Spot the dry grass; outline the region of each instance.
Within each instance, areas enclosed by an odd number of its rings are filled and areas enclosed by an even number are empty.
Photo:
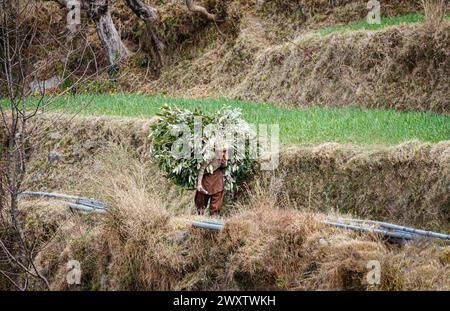
[[[450,290],[450,248],[436,243],[415,243],[401,247],[387,243],[378,237],[327,227],[320,222],[326,216],[339,214],[325,200],[320,207],[318,197],[310,196],[308,209],[296,210],[292,208],[299,193],[306,190],[301,186],[296,190],[292,179],[309,177],[324,189],[331,189],[324,182],[334,183],[335,188],[341,186],[357,197],[356,202],[367,202],[379,200],[369,190],[376,184],[394,179],[389,188],[394,188],[406,180],[417,177],[409,183],[405,183],[398,191],[412,191],[423,184],[432,184],[431,189],[440,189],[440,175],[448,177],[448,144],[431,145],[414,143],[382,151],[362,152],[350,146],[330,145],[296,148],[282,156],[282,168],[297,169],[296,173],[272,179],[270,186],[262,182],[252,184],[250,192],[239,198],[237,203],[227,207],[226,226],[222,232],[214,233],[192,228],[189,223],[193,218],[192,193],[181,193],[169,185],[150,162],[139,157],[138,144],[126,134],[130,128],[141,128],[119,120],[109,122],[102,118],[92,130],[83,122],[76,120],[71,124],[64,123],[70,136],[77,133],[78,137],[65,145],[67,153],[81,142],[91,139],[101,142],[100,147],[92,149],[73,164],[59,164],[49,169],[50,175],[59,169],[59,190],[97,198],[106,202],[111,213],[105,216],[71,214],[60,207],[41,202],[24,202],[23,209],[29,213],[30,228],[45,240],[52,239],[49,245],[40,255],[37,262],[42,270],[50,279],[53,289],[68,290],[90,289],[127,290],[209,290],[214,289],[369,290]],[[67,263],[71,258],[81,261],[83,274],[81,286],[68,286],[65,280]],[[379,260],[382,267],[381,285],[366,284],[368,260]],[[386,201],[380,200],[377,212],[389,211],[392,202],[390,189],[384,189]],[[418,211],[433,224],[435,213],[445,214],[445,210]],[[430,197],[430,208],[448,196],[444,191],[440,196]],[[362,213],[371,218],[377,215],[374,211],[360,210],[355,213]],[[344,176],[356,179],[353,185],[342,183]],[[79,181],[64,183],[68,176]],[[118,129],[125,124],[126,128],[121,134]],[[80,170],[75,174],[74,165]],[[109,137],[104,133],[116,133]],[[337,195],[336,200],[345,200]]]
[[[145,136],[141,129],[144,121],[99,119],[95,122],[79,119],[69,122],[62,121],[57,132],[46,132],[47,138],[33,158],[27,183],[33,187],[95,197],[106,202],[110,211],[106,217],[74,214],[44,202],[23,202],[23,211],[28,213],[27,228],[43,243],[51,241],[36,260],[54,288],[63,290],[96,289],[152,290],[165,289],[209,290],[213,289],[408,290],[450,290],[450,248],[439,244],[410,244],[400,248],[370,235],[363,235],[324,226],[320,221],[327,215],[343,211],[363,216],[434,228],[449,228],[449,142],[434,145],[417,143],[370,152],[347,146],[332,145],[296,148],[283,154],[282,165],[285,176],[277,176],[266,184],[257,182],[238,204],[228,207],[226,228],[218,234],[192,228],[192,193],[181,193],[168,184],[151,164],[140,157]],[[174,64],[181,55],[188,55],[187,62],[175,65],[176,75],[167,72],[166,80],[159,81],[162,90],[171,91],[170,85],[178,87],[184,92],[194,89],[199,93],[240,91],[245,97],[271,100],[286,103],[341,105],[360,103],[364,105],[447,112],[448,24],[432,35],[418,27],[402,27],[371,33],[337,35],[322,39],[313,38],[291,44],[282,44],[263,51],[261,43],[272,44],[287,34],[281,33],[273,37],[260,30],[259,25],[267,26],[273,14],[268,4],[261,15],[238,16],[242,31],[234,37],[234,24],[229,40],[211,43],[215,38],[213,24],[205,30],[185,15],[177,17],[174,29],[182,30],[187,23],[191,23],[186,33],[167,33],[180,49],[174,52]],[[66,282],[66,262],[74,258],[81,262],[83,274],[81,287],[69,287]],[[365,280],[368,260],[379,260],[382,265],[382,283],[378,286],[369,286]],[[47,152],[56,148],[62,152],[62,160],[52,166],[45,161]],[[323,13],[315,13],[313,22],[327,22],[325,5]],[[311,49],[313,53],[310,59],[299,46]],[[270,31],[283,29],[283,23],[274,25]],[[171,12],[162,19],[170,26]],[[348,11],[357,1],[346,1]],[[49,121],[43,120],[43,126],[53,129]],[[358,81],[349,79],[359,73]]]
[[[303,106],[350,106],[355,105],[367,107],[390,108],[406,110],[434,111],[440,113],[449,113],[447,90],[449,61],[449,21],[443,21],[441,27],[431,33],[426,25],[393,26],[382,30],[339,33],[324,37],[311,35],[301,36],[291,42],[284,40],[278,45],[265,32],[266,27],[264,19],[254,16],[242,16],[240,23],[240,31],[236,38],[223,44],[216,44],[195,57],[181,61],[172,67],[167,68],[159,79],[146,85],[143,90],[150,93],[164,92],[175,96],[212,97],[229,96],[240,99],[271,102],[284,106],[296,107]]]
[[[436,144],[410,142],[398,146],[368,150],[353,146],[334,143],[329,143],[316,146],[293,146],[282,152],[278,172],[260,174],[255,178],[267,188],[273,180],[282,180],[283,193],[288,193],[291,201],[291,207],[318,212],[328,212],[334,210],[363,217],[430,229],[448,231],[450,227],[450,194],[448,190],[450,179],[450,143],[446,141]],[[278,200],[286,200],[281,193]]]
[[[449,32],[450,23],[446,21],[436,32],[429,32],[424,25],[394,27],[372,32],[359,32],[336,34],[322,38],[312,36],[300,39],[294,42],[269,48],[258,57],[244,81],[232,92],[233,96],[249,100],[262,100],[288,106],[341,106],[356,105],[369,107],[392,108],[403,110],[415,109],[425,111],[430,110],[442,113],[449,113],[447,84],[448,86],[449,51]]]
[[[445,0],[421,0],[422,3],[427,24],[434,28],[437,28],[442,22],[444,18],[447,8],[447,1]]]
[[[66,222],[61,225],[55,239],[38,259],[38,263],[50,278],[54,289],[165,290],[260,289],[329,290],[448,290],[450,272],[449,267],[449,247],[436,244],[422,245],[411,244],[402,248],[387,244],[375,236],[358,234],[324,226],[320,222],[325,215],[293,210],[277,203],[270,194],[264,195],[264,189],[258,187],[248,195],[249,200],[233,210],[223,231],[218,234],[190,227],[189,221],[193,219],[189,212],[175,216],[160,195],[160,178],[149,178],[149,172],[144,163],[130,156],[129,152],[121,147],[113,147],[104,156],[109,155],[109,160],[102,163],[92,174],[97,181],[89,185],[107,200],[111,212],[105,217],[68,215]],[[70,258],[80,260],[83,271],[83,286],[69,288],[65,282],[65,265]],[[366,265],[369,260],[379,260],[382,266],[381,285],[367,285],[366,277],[367,271]],[[30,215],[41,214],[39,203],[29,209]],[[115,169],[114,180],[107,174],[111,169]],[[180,238],[183,232],[187,233],[186,238]]]
[[[274,197],[284,205],[299,209],[325,213],[335,210],[364,217],[431,229],[448,231],[450,224],[450,195],[447,188],[450,176],[450,146],[448,140],[437,144],[413,142],[391,147],[363,147],[334,143],[328,143],[316,146],[291,146],[281,151],[279,169],[273,174],[258,174],[256,180],[260,179],[261,187],[269,190],[270,198]],[[29,168],[30,175],[28,182],[34,190],[50,189],[88,196],[97,197],[102,196],[101,192],[84,185],[92,184],[95,178],[87,179],[99,167],[105,166],[110,155],[104,155],[105,151],[116,145],[126,146],[129,151],[130,159],[123,159],[126,168],[126,160],[141,159],[148,167],[154,167],[142,159],[142,152],[149,147],[144,145],[146,134],[142,129],[146,121],[138,119],[92,118],[77,117],[70,122],[63,118],[58,124],[56,132],[48,119],[41,122],[49,129]],[[170,210],[176,213],[193,208],[189,192],[182,192],[162,178],[160,172],[153,168],[150,176],[160,179],[160,192],[170,206]],[[61,161],[51,165],[46,160],[49,150],[57,150],[61,155]],[[120,169],[110,168],[109,173]],[[261,197],[267,198],[266,193],[261,193]]]
[[[338,34],[325,38],[304,34],[318,27],[346,23],[363,18],[367,13],[365,1],[332,2],[328,1],[265,1],[261,6],[239,4],[242,8],[237,33],[223,41],[215,41],[210,37],[202,36],[210,45],[191,49],[188,57],[183,57],[185,50],[180,54],[179,61],[165,69],[158,80],[149,83],[142,88],[149,93],[166,93],[177,96],[212,97],[226,96],[259,101],[266,101],[288,106],[340,106],[357,105],[361,106],[432,111],[448,113],[447,94],[448,42],[448,23],[435,34],[420,26],[407,26],[390,28],[382,31]],[[411,2],[400,1],[383,5],[383,16],[390,16],[420,9]]]

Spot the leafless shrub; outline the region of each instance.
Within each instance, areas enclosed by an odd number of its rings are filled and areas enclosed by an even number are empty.
[[[57,33],[51,30],[51,26],[42,22],[39,14],[42,10],[42,1],[16,1],[6,0],[0,2],[1,9],[0,14],[0,94],[2,95],[0,105],[0,195],[0,282],[6,281],[18,290],[27,290],[35,280],[41,281],[46,288],[50,288],[49,282],[36,266],[34,260],[45,245],[45,241],[38,240],[26,230],[27,215],[20,207],[18,202],[21,193],[26,189],[27,179],[33,177],[27,174],[28,162],[33,150],[32,140],[38,146],[42,141],[42,129],[29,121],[53,108],[55,99],[78,87],[83,88],[83,83],[93,76],[87,73],[91,63],[96,62],[95,58],[88,59],[83,70],[82,65],[69,69],[69,55],[76,52],[83,59],[90,47],[88,42],[83,37],[75,44],[68,43],[63,55],[51,55],[46,48],[51,44],[60,44],[67,33]],[[61,68],[57,78],[49,79],[56,84],[49,90],[45,85],[45,77],[55,67]],[[60,86],[62,80],[74,76],[71,86],[65,87]],[[95,74],[109,69],[96,67]],[[61,113],[53,116],[53,123],[59,119]],[[49,34],[45,40],[40,34],[44,32]]]
[[[426,22],[426,23],[434,28],[438,27],[440,25],[444,18],[446,12],[447,2],[446,0],[422,0],[422,5],[423,5]]]

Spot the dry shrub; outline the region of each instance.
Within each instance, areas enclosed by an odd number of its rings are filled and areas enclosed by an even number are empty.
[[[137,158],[132,156],[132,152],[126,150],[126,148],[121,146],[112,145],[105,150],[97,160],[94,167],[91,167],[91,172],[84,180],[97,195],[98,198],[106,202],[109,210],[112,217],[111,221],[118,222],[117,230],[123,229],[133,235],[141,235],[140,230],[150,231],[154,228],[165,225],[169,216],[163,203],[163,199],[158,194],[165,184],[162,175],[158,174],[153,175],[150,170],[146,169],[146,165]]]
[[[110,252],[107,268],[109,269],[108,286],[129,289],[170,289],[170,275],[163,275],[177,269],[180,264],[180,255],[175,254],[172,241],[176,234],[169,221],[174,214],[162,193],[167,183],[160,172],[151,163],[145,162],[133,155],[133,151],[124,146],[116,145],[111,145],[99,155],[90,171],[85,173],[84,183],[90,185],[90,192],[97,193],[97,197],[107,203],[109,213],[105,217],[103,225],[105,229],[102,236],[107,244]]]
[[[382,272],[386,277],[392,279],[392,283],[382,282],[382,286],[386,290],[409,288],[422,288],[428,290],[449,290],[450,286],[450,247],[424,241],[409,244],[404,247],[401,252],[391,251],[383,256]]]
[[[431,243],[423,245],[409,244],[403,249],[386,243],[378,237],[328,227],[320,223],[326,215],[314,213],[295,211],[275,202],[270,198],[263,198],[258,187],[250,193],[249,203],[229,218],[224,231],[217,236],[217,248],[228,249],[232,254],[225,253],[228,259],[224,262],[226,277],[223,289],[266,290],[286,289],[309,290],[373,290],[388,289],[393,290],[448,289],[450,272],[448,264],[449,247]],[[380,286],[367,284],[367,264],[371,260],[379,260],[383,269]],[[262,206],[258,203],[262,200],[267,203]],[[213,254],[219,250],[209,250]]]
[[[447,1],[445,0],[421,0],[422,3],[424,11],[426,22],[426,23],[430,25],[431,27],[436,28],[440,25],[443,20],[444,19],[447,7]]]
[[[158,265],[163,265],[163,260],[167,261],[166,267],[176,266],[176,260],[170,247],[165,246],[166,240],[170,238],[169,218],[171,214],[164,203],[165,198],[161,196],[165,181],[155,168],[150,168],[137,157],[132,150],[123,146],[111,144],[98,154],[89,168],[83,170],[83,178],[76,187],[81,194],[101,200],[107,203],[108,214],[100,216],[91,215],[73,216],[61,222],[59,230],[50,245],[37,260],[43,271],[52,280],[52,288],[61,290],[72,289],[99,289],[114,288],[137,289],[167,288],[163,280],[154,283],[162,277],[159,273]],[[65,279],[67,273],[66,264],[71,258],[80,261],[83,274],[82,287],[68,286]],[[36,205],[32,218],[38,220],[43,206]]]

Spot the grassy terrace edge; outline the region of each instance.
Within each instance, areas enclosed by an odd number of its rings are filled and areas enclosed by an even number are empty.
[[[341,25],[335,25],[322,28],[316,31],[316,34],[323,36],[336,33],[341,33],[355,31],[366,30],[366,31],[383,29],[387,27],[393,26],[404,25],[408,25],[425,22],[423,21],[425,20],[424,16],[414,13],[407,14],[389,17],[381,17],[381,24],[369,24],[366,19],[364,19]],[[446,14],[445,20],[450,20],[450,14]]]
[[[355,107],[338,108],[330,107],[283,108],[263,103],[252,103],[224,98],[214,99],[198,99],[174,98],[163,96],[152,96],[118,93],[120,94],[91,94],[61,97],[52,99],[46,111],[53,112],[78,113],[85,116],[108,116],[148,118],[156,114],[164,103],[182,108],[193,109],[197,107],[207,112],[213,112],[224,106],[241,109],[244,117],[249,123],[258,124],[280,124],[281,144],[314,144],[328,142],[351,143],[361,145],[392,145],[414,140],[434,143],[450,139],[450,116],[427,112],[400,112],[392,110],[366,109]],[[33,106],[37,99],[30,98],[28,105]]]

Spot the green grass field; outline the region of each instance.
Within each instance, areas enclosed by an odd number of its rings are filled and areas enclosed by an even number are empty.
[[[324,36],[330,34],[339,32],[343,32],[363,30],[376,30],[391,26],[412,24],[422,22],[424,21],[424,17],[414,13],[410,13],[412,14],[408,14],[391,17],[381,17],[381,24],[371,24],[367,23],[366,19],[355,21],[345,25],[339,25],[327,27],[318,30],[318,34]],[[446,19],[450,19],[450,14],[446,14]]]
[[[227,99],[204,99],[200,100],[129,94],[119,94],[115,95],[82,95],[57,98],[51,105],[52,110],[62,110],[72,113],[78,112],[83,115],[99,115],[146,118],[155,115],[163,104],[175,105],[181,108],[192,109],[197,106],[205,111],[212,112],[223,106],[240,107],[246,120],[251,123],[262,123],[266,124],[279,123],[281,139],[283,144],[335,142],[350,143],[365,145],[390,145],[412,140],[435,142],[450,139],[450,116],[441,115],[430,113],[386,111],[387,110],[352,108],[322,108],[318,107],[290,109],[259,103],[251,103]]]

